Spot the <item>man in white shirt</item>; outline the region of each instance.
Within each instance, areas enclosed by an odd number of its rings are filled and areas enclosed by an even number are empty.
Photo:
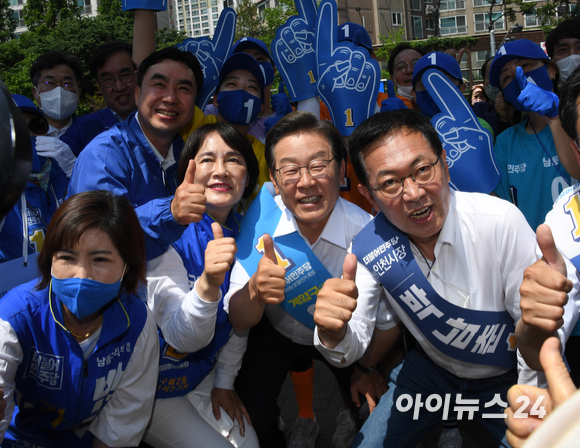
[[[323,359],[313,346],[313,334],[312,309],[318,287],[329,277],[341,277],[344,258],[353,236],[369,222],[370,215],[351,203],[339,198],[340,180],[344,175],[343,146],[339,132],[331,123],[317,120],[313,114],[306,112],[295,112],[284,117],[269,133],[266,140],[266,157],[273,186],[265,183],[267,198],[257,197],[242,224],[242,232],[238,240],[238,260],[233,268],[229,292],[224,301],[224,307],[229,314],[232,325],[239,331],[252,327],[243,364],[236,382],[236,390],[246,406],[262,447],[284,447],[285,443],[282,432],[278,428],[279,409],[276,403],[280,389],[288,372],[298,359]],[[244,237],[244,232],[260,225],[248,225],[247,219],[256,207],[260,207],[261,215],[280,213],[269,234],[260,229],[258,233],[264,244],[256,269],[247,268],[240,256],[247,244],[253,252],[255,241]],[[349,390],[351,370],[330,367],[345,391]],[[304,252],[290,256],[282,243],[293,238],[292,248],[302,245]],[[289,302],[300,303],[296,308],[307,310],[302,321],[295,315]],[[294,278],[293,266],[307,266],[309,271],[303,270]],[[326,278],[310,277],[310,273],[324,271],[328,273]],[[312,280],[315,288],[306,290],[302,281],[307,282]],[[309,264],[297,260],[307,252]],[[272,208],[263,205],[267,199]],[[321,268],[314,268],[315,263],[322,264]],[[312,436],[316,436],[316,423]]]
[[[349,279],[334,279],[326,283],[319,294],[315,314],[315,344],[332,365],[348,365],[360,358],[363,366],[372,367],[390,348],[400,331],[399,321],[417,338],[418,345],[391,373],[389,388],[355,439],[353,446],[414,446],[452,411],[457,412],[459,419],[476,417],[487,427],[498,445],[507,446],[503,416],[508,388],[517,381],[516,366],[515,325],[521,318],[519,289],[525,268],[536,260],[534,233],[519,210],[507,202],[487,195],[451,191],[445,152],[429,120],[413,111],[405,110],[372,116],[350,136],[349,155],[361,184],[359,190],[382,213],[354,239],[352,250],[359,260],[349,254],[344,266],[351,265]],[[361,300],[373,304],[382,301],[377,324],[360,305]],[[563,327],[568,327],[574,310],[570,308]],[[566,339],[562,328],[558,335]]]

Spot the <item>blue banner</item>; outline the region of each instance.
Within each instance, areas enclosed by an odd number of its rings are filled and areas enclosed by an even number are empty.
[[[412,253],[408,237],[388,221],[383,213],[379,213],[353,240],[352,250],[360,263],[364,264],[367,268],[401,307],[426,339],[443,354],[460,361],[509,369],[515,368],[517,364],[516,356],[515,329],[513,320],[507,311],[484,311],[467,309],[454,305],[438,295],[421,271]]]
[[[274,249],[277,260],[277,264],[284,267],[286,271],[285,299],[280,305],[284,310],[301,323],[310,329],[314,330],[313,316],[318,292],[326,280],[332,277],[296,230],[288,235],[273,237]],[[250,277],[254,274],[264,253],[263,235],[267,234],[273,236],[283,213],[278,207],[271,192],[273,188],[272,183],[265,183],[258,196],[254,201],[240,223],[241,231],[236,240],[238,248],[236,257]]]

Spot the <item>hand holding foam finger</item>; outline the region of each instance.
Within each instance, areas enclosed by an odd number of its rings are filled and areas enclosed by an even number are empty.
[[[388,98],[382,101],[381,104],[380,112],[385,112],[397,110],[402,109],[407,109],[407,107],[403,101],[399,97],[398,99],[395,93],[393,81],[389,80],[387,82],[387,90]]]
[[[195,175],[196,165],[194,160],[190,160],[183,182],[177,189],[174,197],[171,203],[171,210],[174,220],[181,225],[188,225],[192,223],[201,221],[206,209],[205,205],[206,199],[204,194],[205,190],[203,186],[194,183]]]
[[[518,97],[518,100],[526,111],[538,113],[540,115],[552,118],[558,116],[559,100],[558,96],[553,93],[539,87],[532,82],[529,82],[524,73],[522,67],[516,67],[516,76],[521,92]]]
[[[314,321],[318,328],[321,341],[327,348],[334,348],[343,338],[348,324],[357,305],[358,291],[355,283],[356,271],[357,267],[356,256],[352,254],[348,254],[345,259],[343,265],[343,279],[333,278],[326,281],[318,294],[314,316]]]

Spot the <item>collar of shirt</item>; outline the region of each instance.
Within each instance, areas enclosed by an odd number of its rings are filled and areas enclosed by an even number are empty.
[[[455,191],[451,189],[451,194],[449,204],[448,213],[440,233],[436,244],[435,253],[436,257],[439,252],[443,244],[448,244],[452,246],[456,244],[458,226],[457,217],[457,206],[456,202]]]
[[[65,134],[68,129],[72,124],[73,122],[73,118],[71,117],[69,121],[64,127],[60,129],[56,128],[49,124],[49,129],[47,135],[51,137],[58,138],[64,134]]]
[[[148,138],[146,134],[144,133],[138,116],[138,112],[136,112],[135,117],[140,128],[144,135],[147,142],[157,158],[160,161],[162,169],[165,171],[176,163],[173,150],[173,142],[171,145],[168,152],[166,157],[163,157]]]
[[[280,196],[275,197],[276,202],[283,212],[278,225],[272,237],[275,237],[287,235],[297,231],[307,244],[312,248],[316,246],[322,239],[330,243],[346,250],[350,242],[345,241],[345,220],[343,207],[339,199],[337,202],[321,234],[316,242],[311,245],[308,240],[301,233],[295,218],[285,205],[284,205]]]
[[[119,122],[124,121],[124,119],[116,112],[111,109],[110,109],[113,115]]]

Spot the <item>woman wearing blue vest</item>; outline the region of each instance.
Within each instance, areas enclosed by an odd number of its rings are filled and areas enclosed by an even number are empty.
[[[234,390],[233,385],[245,351],[246,338],[234,332],[223,306],[223,299],[229,287],[230,270],[237,249],[234,239],[239,233],[239,215],[232,210],[241,199],[249,196],[255,188],[259,169],[251,144],[238,130],[225,122],[203,125],[190,136],[180,158],[178,168],[178,180],[202,185],[205,189],[206,212],[199,223],[190,224],[180,240],[173,244],[166,253],[148,263],[148,304],[153,312],[159,329],[160,345],[160,369],[153,418],[144,440],[154,448],[177,447],[258,447],[257,437],[249,421],[249,416]]]
[[[0,423],[1,447],[41,446],[46,447],[119,447],[138,446],[151,415],[157,376],[158,342],[154,319],[145,304],[133,294],[145,279],[145,256],[144,239],[133,207],[125,199],[104,191],[93,191],[75,195],[63,203],[55,213],[48,227],[45,242],[37,258],[40,278],[13,289],[0,300],[0,386],[4,391],[8,404],[5,417]]]

